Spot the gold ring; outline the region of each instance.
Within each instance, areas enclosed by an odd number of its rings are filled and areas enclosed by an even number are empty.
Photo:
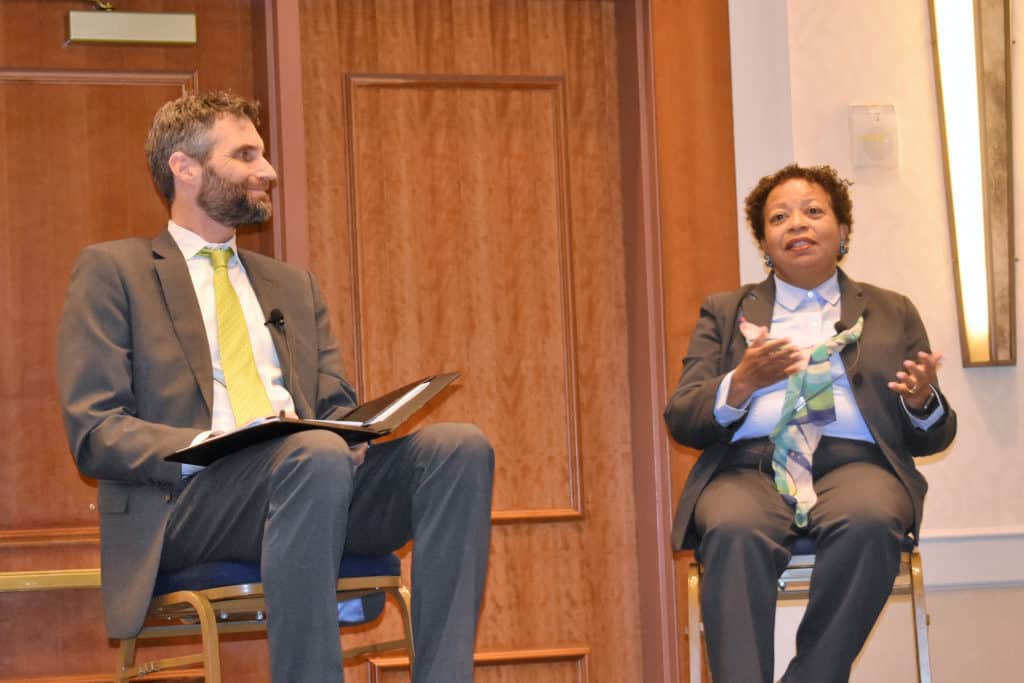
[[[908,394],[912,394],[911,395],[915,394],[919,386],[915,385],[912,387],[908,386],[907,389]]]

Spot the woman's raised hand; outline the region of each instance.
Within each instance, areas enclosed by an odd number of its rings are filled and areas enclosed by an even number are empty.
[[[799,371],[806,363],[805,353],[786,338],[778,339],[769,339],[767,327],[761,327],[759,335],[750,342],[739,364],[734,371],[726,401],[729,406],[738,407],[756,390],[776,383]]]

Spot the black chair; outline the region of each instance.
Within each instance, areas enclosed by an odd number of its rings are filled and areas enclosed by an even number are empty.
[[[893,586],[892,595],[911,595],[919,683],[931,683],[931,678],[927,631],[929,619],[926,609],[921,558],[912,536],[906,536],[903,542],[900,569]],[[780,601],[807,599],[815,560],[815,543],[812,538],[802,536],[797,538],[792,547],[792,556],[786,569],[778,581]],[[688,597],[689,674],[691,683],[700,683],[706,647],[703,643],[703,625],[699,598],[703,568],[697,558],[689,566],[687,583]]]
[[[266,609],[258,565],[253,563],[213,562],[188,568],[179,572],[158,577],[145,625],[136,638],[121,640],[119,661],[114,677],[115,683],[124,683],[147,674],[199,664],[208,683],[220,683],[219,634],[262,630],[266,628]],[[377,618],[383,610],[387,593],[393,595],[402,614],[404,634],[402,639],[370,644],[343,651],[345,659],[383,651],[405,649],[413,666],[414,653],[409,590],[401,583],[401,565],[398,557],[392,554],[383,556],[345,556],[342,561],[337,584],[337,598],[339,605],[339,626],[362,624]],[[200,635],[201,653],[154,660],[135,665],[136,645],[139,639],[182,637]]]

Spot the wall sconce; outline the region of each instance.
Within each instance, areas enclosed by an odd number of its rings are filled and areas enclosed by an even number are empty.
[[[962,352],[964,367],[1016,364],[1014,268],[1012,159],[1009,0],[931,0],[930,4],[952,244]]]

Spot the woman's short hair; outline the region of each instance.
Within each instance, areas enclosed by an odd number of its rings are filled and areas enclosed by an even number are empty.
[[[170,204],[174,198],[174,177],[168,165],[169,158],[175,151],[181,151],[201,163],[206,163],[212,150],[212,141],[208,133],[219,118],[226,115],[249,119],[254,126],[258,126],[259,103],[244,99],[227,91],[218,90],[200,94],[191,93],[166,103],[157,111],[148,133],[145,148],[149,169],[157,188]]]
[[[831,207],[839,224],[845,224],[851,233],[853,224],[852,211],[852,203],[848,190],[851,181],[841,177],[835,169],[828,165],[802,167],[795,163],[786,166],[770,175],[763,177],[745,199],[745,207],[746,217],[755,238],[760,243],[765,237],[765,220],[764,211],[768,196],[774,188],[788,180],[800,179],[819,185],[828,195]]]

